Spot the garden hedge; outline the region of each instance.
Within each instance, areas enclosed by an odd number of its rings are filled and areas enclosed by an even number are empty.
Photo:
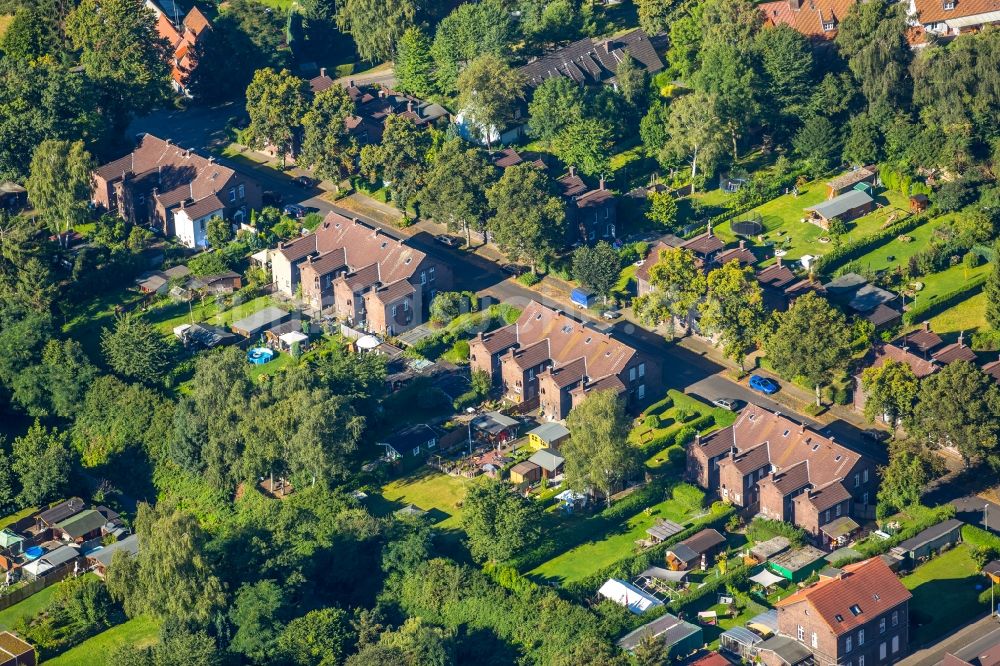
[[[989,276],[985,274],[981,274],[935,300],[913,306],[904,314],[904,322],[909,325],[928,319],[977,294],[982,290]]]
[[[924,214],[908,217],[885,228],[873,234],[834,248],[828,253],[816,259],[812,266],[812,270],[817,274],[826,274],[842,264],[860,257],[866,254],[875,248],[901,235],[914,230],[928,221],[929,217]]]

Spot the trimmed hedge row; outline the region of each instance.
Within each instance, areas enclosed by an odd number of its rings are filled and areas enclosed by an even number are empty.
[[[929,217],[925,214],[908,217],[885,228],[873,234],[842,245],[833,249],[828,253],[816,259],[812,267],[813,271],[818,274],[824,274],[849,261],[859,258],[879,246],[898,236],[914,230],[928,221]]]
[[[988,278],[988,274],[982,274],[965,283],[961,286],[945,294],[941,298],[912,307],[904,315],[904,322],[910,325],[937,315],[951,307],[966,300],[980,292]]]

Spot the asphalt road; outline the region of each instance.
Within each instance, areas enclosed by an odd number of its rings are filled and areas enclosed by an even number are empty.
[[[975,663],[976,658],[990,648],[1000,643],[1000,626],[996,617],[987,616],[943,639],[929,648],[918,651],[899,662],[899,666],[936,666],[942,662],[945,654],[950,653],[970,663]]]

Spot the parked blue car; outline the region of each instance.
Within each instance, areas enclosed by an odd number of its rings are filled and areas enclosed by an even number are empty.
[[[781,387],[772,379],[755,374],[750,377],[749,382],[749,387],[754,390],[758,391],[767,395],[771,395],[777,392]]]

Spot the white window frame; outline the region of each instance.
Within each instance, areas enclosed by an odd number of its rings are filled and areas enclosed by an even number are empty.
[[[842,512],[842,508],[841,504],[837,504],[835,508],[835,513],[836,517],[840,517]]]
[[[236,189],[234,188],[230,188],[229,193],[229,201],[231,202],[235,202],[236,200]]]
[[[883,641],[880,645],[879,652],[879,656],[880,660],[884,660],[887,655],[887,644]]]
[[[859,629],[858,634],[858,638],[857,643],[859,647],[863,645],[864,644],[865,634],[863,627],[862,629]]]
[[[892,653],[895,654],[899,651],[899,636],[892,636]]]
[[[412,453],[414,456],[419,455],[420,451],[420,446],[415,446]]]
[[[894,627],[898,626],[898,611],[894,610],[892,614],[892,626]]]
[[[816,632],[812,632],[811,639],[811,645],[814,649],[818,647],[818,636]]]
[[[638,375],[640,378],[645,376],[645,373],[646,367],[644,362],[640,362],[640,363],[638,367]]]
[[[637,398],[642,401],[645,397],[645,385],[641,383],[638,387],[637,392]]]
[[[800,642],[804,642],[804,637],[805,633],[804,628],[802,625],[798,625],[797,628],[797,640]]]
[[[883,616],[880,620],[879,626],[879,630],[880,634],[884,634],[886,631],[886,618],[884,617]]]
[[[865,662],[865,658],[864,655],[859,655],[858,660],[857,662],[858,666],[864,666]]]
[[[853,649],[853,640],[852,636],[848,635],[845,640],[845,652],[851,652]]]
[[[636,377],[636,373],[637,371],[635,367],[633,367],[629,369],[629,381],[635,381]]]
[[[241,199],[245,199],[245,185],[241,183],[238,187],[239,198]]]

